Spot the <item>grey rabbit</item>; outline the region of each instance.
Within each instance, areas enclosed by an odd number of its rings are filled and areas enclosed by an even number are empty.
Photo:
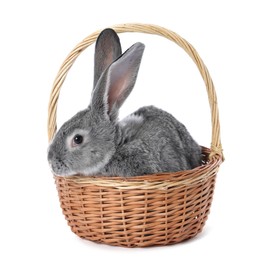
[[[61,176],[69,176],[79,174],[87,176],[101,175],[106,176],[118,176],[127,177],[162,172],[173,172],[195,168],[201,164],[201,148],[193,139],[185,127],[170,114],[153,106],[142,107],[119,122],[118,115],[119,109],[131,92],[134,86],[145,46],[141,43],[137,42],[122,54],[120,41],[115,31],[111,29],[104,29],[97,38],[95,49],[94,86],[90,104],[85,110],[79,112],[69,120],[63,124],[52,140],[48,150],[48,160],[54,174]]]

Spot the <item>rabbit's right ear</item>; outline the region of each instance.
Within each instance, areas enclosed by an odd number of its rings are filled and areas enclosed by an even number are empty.
[[[103,30],[98,37],[96,42],[94,60],[95,61],[94,68],[94,87],[95,87],[98,81],[98,80],[107,67],[117,59],[122,53],[120,41],[118,36],[116,32],[112,29],[108,28],[108,29]]]

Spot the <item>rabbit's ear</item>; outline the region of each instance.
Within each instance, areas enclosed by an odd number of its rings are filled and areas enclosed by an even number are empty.
[[[112,63],[102,75],[99,80],[93,93],[92,100],[90,105],[94,110],[108,115],[113,121],[117,116],[118,110],[121,106],[132,90],[134,86],[140,65],[141,60],[145,46],[141,43],[136,43],[125,52],[122,56]]]
[[[95,63],[94,66],[94,88],[96,85],[98,80],[107,67],[115,60],[120,56],[122,52],[119,38],[116,32],[112,29],[107,29],[103,30],[98,37],[96,42],[94,58]]]

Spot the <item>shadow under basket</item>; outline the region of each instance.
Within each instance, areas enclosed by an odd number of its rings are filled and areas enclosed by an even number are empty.
[[[67,177],[54,176],[58,192],[61,208],[72,231],[80,237],[92,241],[111,245],[129,247],[142,247],[173,244],[192,238],[202,231],[210,211],[215,185],[216,175],[223,160],[220,138],[220,130],[216,94],[211,78],[206,67],[192,45],[175,33],[159,26],[142,24],[124,24],[111,27],[118,33],[129,32],[137,32],[155,34],[165,37],[176,43],[186,51],[196,64],[204,80],[208,94],[212,121],[212,136],[211,149],[202,147],[203,157],[202,166],[186,171],[167,173],[161,173],[128,178],[116,177],[85,177],[81,176]],[[53,138],[56,128],[56,115],[57,105],[60,89],[72,64],[81,52],[95,41],[100,31],[97,31],[86,38],[72,51],[62,65],[54,83],[49,104],[48,130],[49,140]]]

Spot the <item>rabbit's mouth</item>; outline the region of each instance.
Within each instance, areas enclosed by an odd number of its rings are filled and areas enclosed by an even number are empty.
[[[57,161],[53,163],[54,162],[49,162],[49,165],[54,175],[61,176],[70,176],[76,174],[74,173],[70,170],[70,169],[63,161],[59,160],[57,160]]]

